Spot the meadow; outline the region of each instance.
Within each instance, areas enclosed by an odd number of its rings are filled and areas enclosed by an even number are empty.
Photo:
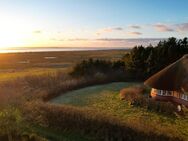
[[[101,50],[99,51],[70,51],[50,52],[36,52],[16,53],[1,53],[0,56],[1,72],[6,70],[12,71],[10,70],[15,71],[14,69],[18,69],[19,70],[23,69],[36,68],[65,68],[73,66],[74,64],[79,62],[82,60],[90,58],[101,59],[116,60],[122,57],[128,50]]]
[[[62,52],[19,53],[0,54],[1,69],[0,78],[0,107],[1,111],[0,116],[0,140],[7,140],[12,141],[11,139],[27,141],[44,141],[48,140],[59,141],[104,141],[122,141],[126,140],[131,141],[136,141],[140,139],[144,141],[184,141],[188,140],[187,112],[186,108],[184,118],[176,114],[172,115],[164,114],[160,111],[160,107],[157,111],[148,109],[144,107],[137,107],[133,105],[128,101],[122,101],[119,94],[121,89],[132,87],[144,83],[140,81],[127,81],[120,73],[117,78],[113,72],[103,74],[99,72],[91,76],[72,77],[68,74],[74,67],[77,64],[84,60],[88,60],[89,58],[106,60],[107,62],[90,60],[83,63],[88,69],[88,65],[94,65],[94,71],[97,67],[96,63],[110,65],[108,61],[119,61],[128,51],[126,50],[111,50],[107,51],[96,51]],[[144,94],[148,95],[150,89]],[[85,72],[90,71],[91,67]],[[116,82],[122,80],[125,82]],[[110,76],[113,74],[115,77]],[[155,105],[158,107],[158,103]]]
[[[127,50],[108,50],[104,51],[100,51],[79,51],[71,52],[73,51],[59,52],[41,52],[19,53],[1,53],[0,56],[0,94],[1,100],[0,108],[3,109],[7,107],[17,107],[22,104],[29,99],[31,99],[28,101],[41,99],[47,93],[53,92],[58,89],[63,92],[62,87],[66,89],[70,86],[70,81],[74,83],[75,87],[79,83],[87,85],[88,82],[83,80],[67,80],[67,74],[72,68],[75,64],[85,59],[93,58],[94,59],[115,60],[120,59],[123,54],[127,52]],[[62,83],[65,84],[65,86],[62,86]],[[4,136],[3,132],[1,136]],[[57,136],[61,136],[59,133]],[[10,116],[15,116],[14,114]],[[74,87],[70,89],[74,89]]]
[[[4,81],[30,75],[39,75],[56,72],[60,71],[63,72],[69,72],[72,67],[77,63],[85,59],[85,60],[89,58],[99,59],[112,60],[116,60],[121,58],[123,54],[127,52],[129,50],[106,50],[104,51],[80,51],[50,52],[40,52],[20,53],[1,53],[0,56],[0,81]]]
[[[87,108],[95,110],[97,112],[103,112],[103,115],[104,114],[116,117],[121,121],[132,125],[133,126],[137,126],[134,128],[141,128],[141,130],[147,130],[158,133],[158,134],[165,133],[165,135],[174,136],[180,137],[186,140],[188,140],[188,116],[182,117],[179,116],[175,117],[166,115],[152,111],[150,111],[146,110],[148,109],[131,106],[129,102],[127,102],[120,100],[120,96],[119,93],[122,88],[125,88],[141,84],[139,83],[115,82],[117,83],[112,83],[103,85],[93,86],[86,88],[69,92],[53,99],[50,102],[58,104],[70,105],[83,108]]]

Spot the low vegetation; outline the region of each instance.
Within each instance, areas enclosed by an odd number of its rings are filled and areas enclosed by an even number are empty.
[[[76,107],[83,110],[90,110],[96,112],[91,112],[92,116],[96,113],[109,116],[119,120],[122,124],[127,123],[125,124],[140,130],[146,131],[167,136],[174,138],[178,137],[178,138],[183,140],[187,140],[188,133],[187,122],[188,124],[187,116],[183,117],[177,115],[173,115],[158,111],[156,111],[153,108],[149,109],[146,107],[131,105],[129,101],[125,100],[120,100],[119,93],[122,88],[130,88],[136,85],[140,85],[137,83],[112,83],[103,85],[93,86],[77,90],[69,92],[54,99],[49,102],[58,104],[62,104],[62,106],[71,106]]]
[[[123,81],[125,70],[125,63],[123,61],[117,60],[119,61],[114,61],[98,60],[88,59],[90,60],[84,60],[80,63],[76,64],[71,73],[69,74],[72,75],[74,77],[94,76],[103,77],[105,75],[117,78],[118,75]]]
[[[188,53],[188,39],[186,38],[182,39],[178,39],[171,37],[173,38],[166,39],[168,40],[161,41],[155,46],[149,45],[151,46],[137,46],[132,49],[124,55],[121,59],[117,60],[107,60],[109,61],[103,60],[95,60],[91,59],[87,60],[84,60],[76,65],[73,69],[71,73],[74,76],[78,77],[82,77],[87,75],[92,76],[93,74],[100,73],[101,75],[105,74],[109,77],[114,76],[114,79],[118,80],[135,81],[142,81],[144,80],[153,74],[157,72],[168,65],[174,62],[183,56],[183,55]]]
[[[135,99],[140,97],[141,96],[145,93],[149,91],[146,91],[146,88],[142,85],[136,85],[138,86],[134,86],[122,89],[120,92],[120,96],[121,100],[126,100],[131,102],[132,103],[133,103]]]
[[[0,84],[0,132],[0,140],[10,141],[15,140],[23,140],[30,141],[47,140],[45,138],[52,140],[65,140],[61,135],[61,139],[53,136],[47,136],[48,131],[53,129],[60,134],[68,132],[71,136],[71,132],[78,135],[85,140],[109,140],[113,141],[118,140],[128,140],[132,141],[141,139],[149,141],[152,140],[170,140],[174,141],[183,140],[187,140],[188,136],[187,121],[187,115],[183,118],[173,114],[175,110],[173,104],[157,102],[148,99],[148,89],[139,86],[125,89],[121,91],[121,97],[124,101],[120,100],[118,93],[120,89],[119,84],[115,87],[111,87],[112,94],[108,95],[107,90],[99,97],[93,96],[87,100],[87,93],[84,101],[75,103],[75,99],[71,104],[71,100],[66,103],[67,105],[58,106],[53,104],[48,103],[51,99],[64,94],[70,91],[99,84],[103,84],[112,82],[121,81],[141,82],[151,75],[179,58],[184,54],[188,53],[188,44],[187,38],[181,39],[169,38],[168,40],[159,42],[156,47],[150,46],[146,47],[140,46],[135,47],[129,51],[116,51],[108,52],[102,51],[97,58],[96,51],[89,54],[86,52],[79,53],[74,51],[72,59],[69,53],[52,53],[54,58],[51,60],[45,58],[49,53],[44,53],[40,54],[36,53],[27,54],[5,54],[1,55],[0,60],[2,67],[0,74],[2,77]],[[30,69],[38,69],[37,73],[28,70]],[[10,61],[3,61],[11,58],[15,56],[14,60]],[[72,67],[70,74],[64,73]],[[46,134],[39,129],[46,129]],[[96,94],[94,89],[93,95],[101,94],[98,92]],[[76,60],[75,67],[72,62]],[[128,85],[135,85],[134,82]],[[118,92],[114,91],[118,87]],[[23,76],[22,71],[26,72]],[[85,91],[91,95],[91,92]],[[8,76],[10,74],[15,77]],[[25,61],[28,63],[21,63]]]
[[[152,99],[151,100],[148,96],[149,91],[143,86],[136,86],[138,87],[133,86],[135,87],[125,88],[120,91],[120,98],[123,100],[128,101],[130,105],[132,105],[136,107],[140,107],[144,108],[149,111],[155,112],[167,115],[168,116],[176,116],[176,113],[175,113],[177,109],[176,106],[169,102],[164,102],[156,101]]]
[[[135,121],[134,126],[129,123],[124,122],[119,120],[119,119],[109,115],[97,112],[95,110],[91,110],[86,108],[82,109],[74,107],[66,106],[60,106],[48,104],[41,103],[37,103],[37,105],[35,105],[36,109],[33,109],[33,103],[30,105],[26,105],[24,110],[25,110],[27,118],[31,124],[31,122],[35,124],[38,123],[38,124],[59,130],[64,131],[64,130],[77,132],[84,135],[88,135],[92,136],[96,140],[102,141],[105,140],[127,140],[136,141],[140,139],[142,136],[142,140],[146,140],[159,141],[157,140],[166,141],[176,141],[181,140],[180,138],[173,136],[173,137],[163,134],[158,134],[154,132],[156,131],[151,130],[151,128],[143,130],[140,130],[140,124],[136,122]],[[29,116],[27,113],[30,113]]]

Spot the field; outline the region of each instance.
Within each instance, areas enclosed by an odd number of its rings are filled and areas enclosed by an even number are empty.
[[[64,52],[41,52],[19,53],[0,53],[0,88],[1,104],[2,108],[4,104],[9,105],[13,101],[20,103],[24,99],[20,98],[14,98],[16,97],[20,97],[27,93],[32,95],[41,91],[40,87],[36,89],[36,92],[32,90],[33,88],[27,89],[28,85],[21,81],[25,81],[25,77],[28,76],[30,77],[32,83],[33,79],[39,79],[45,78],[46,82],[51,81],[48,77],[59,72],[65,74],[70,71],[75,64],[85,59],[93,58],[94,59],[116,60],[121,58],[128,50],[108,50],[104,51],[77,51],[73,52],[68,51]],[[44,133],[44,129],[40,129],[43,127],[33,127],[36,132],[39,132],[40,135],[46,136],[52,138],[62,138],[68,140],[74,140],[78,138],[77,135],[73,135],[73,133],[64,133],[64,134],[57,132],[53,129],[46,129]],[[40,82],[37,80],[37,84],[34,82],[37,86]],[[79,136],[80,140],[82,140],[82,136]],[[38,75],[40,77],[34,77]]]
[[[68,93],[51,100],[52,103],[71,105],[83,108],[89,108],[94,110],[97,112],[104,112],[105,114],[114,116],[119,118],[123,121],[133,124],[137,122],[140,122],[141,128],[151,129],[155,130],[160,133],[161,132],[166,132],[166,134],[180,136],[185,139],[188,140],[188,118],[187,116],[183,118],[181,117],[178,118],[174,117],[167,116],[153,112],[149,112],[145,109],[132,107],[130,104],[124,101],[121,101],[119,97],[119,93],[120,89],[134,85],[136,85],[139,83],[110,83],[112,84],[107,84],[103,85],[95,86],[90,87],[74,91],[72,91]]]
[[[128,51],[126,50],[109,50],[111,51],[105,50],[107,51],[76,51],[72,52],[68,51],[64,52],[44,52],[16,53],[4,53],[0,54],[0,81],[2,81],[12,79],[19,77],[30,75],[38,75],[60,71],[66,72],[70,71],[70,70],[74,65],[82,60],[90,58],[99,59],[112,60],[116,60],[121,58],[123,54],[124,54]]]
[[[188,111],[185,109],[185,116],[171,116],[153,111],[149,111],[145,108],[135,107],[128,102],[120,100],[119,93],[121,89],[142,84],[141,82],[118,82],[103,84],[110,81],[100,81],[100,79],[94,77],[90,80],[84,77],[80,79],[69,77],[66,75],[76,63],[89,58],[111,60],[119,60],[128,50],[111,50],[109,51],[89,51],[67,52],[16,53],[0,54],[0,88],[1,104],[0,108],[3,109],[6,105],[9,109],[9,106],[18,107],[29,123],[30,130],[34,133],[49,140],[58,141],[85,141],[106,140],[121,140],[129,137],[129,140],[136,140],[142,136],[145,140],[149,141],[153,138],[163,140],[176,141],[176,137],[183,140],[188,140]],[[54,94],[51,98],[44,101],[43,96],[48,95],[49,94]],[[126,135],[123,131],[130,133],[132,135]],[[15,124],[11,122],[12,127]],[[118,133],[114,133],[115,129]],[[26,110],[26,115],[23,114]],[[82,129],[80,132],[80,126]]]

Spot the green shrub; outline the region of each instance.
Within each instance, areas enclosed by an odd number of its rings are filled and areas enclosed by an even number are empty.
[[[91,58],[87,60],[83,60],[83,61],[79,63],[74,66],[72,72],[70,72],[70,75],[74,77],[77,77],[90,76],[90,77],[98,73],[105,74],[111,74],[115,72],[125,72],[125,64],[124,62],[120,60],[112,62],[113,61],[101,60],[94,60]]]

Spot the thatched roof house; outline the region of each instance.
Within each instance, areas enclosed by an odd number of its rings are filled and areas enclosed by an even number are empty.
[[[186,56],[185,54],[182,58],[170,65],[165,68],[152,76],[143,83],[153,88],[151,92],[151,96],[154,97],[159,96],[161,97],[162,95],[164,100],[164,95],[166,100],[171,99],[173,97],[185,100],[187,103],[187,107],[188,105],[188,82],[188,53]],[[181,102],[178,104],[182,104],[186,105],[185,103],[181,103]]]
[[[165,68],[152,76],[148,79],[146,80],[144,84],[150,86],[150,87],[162,90],[177,91],[184,89],[184,90],[188,92],[188,53],[186,56],[185,54],[182,58],[170,65]]]

